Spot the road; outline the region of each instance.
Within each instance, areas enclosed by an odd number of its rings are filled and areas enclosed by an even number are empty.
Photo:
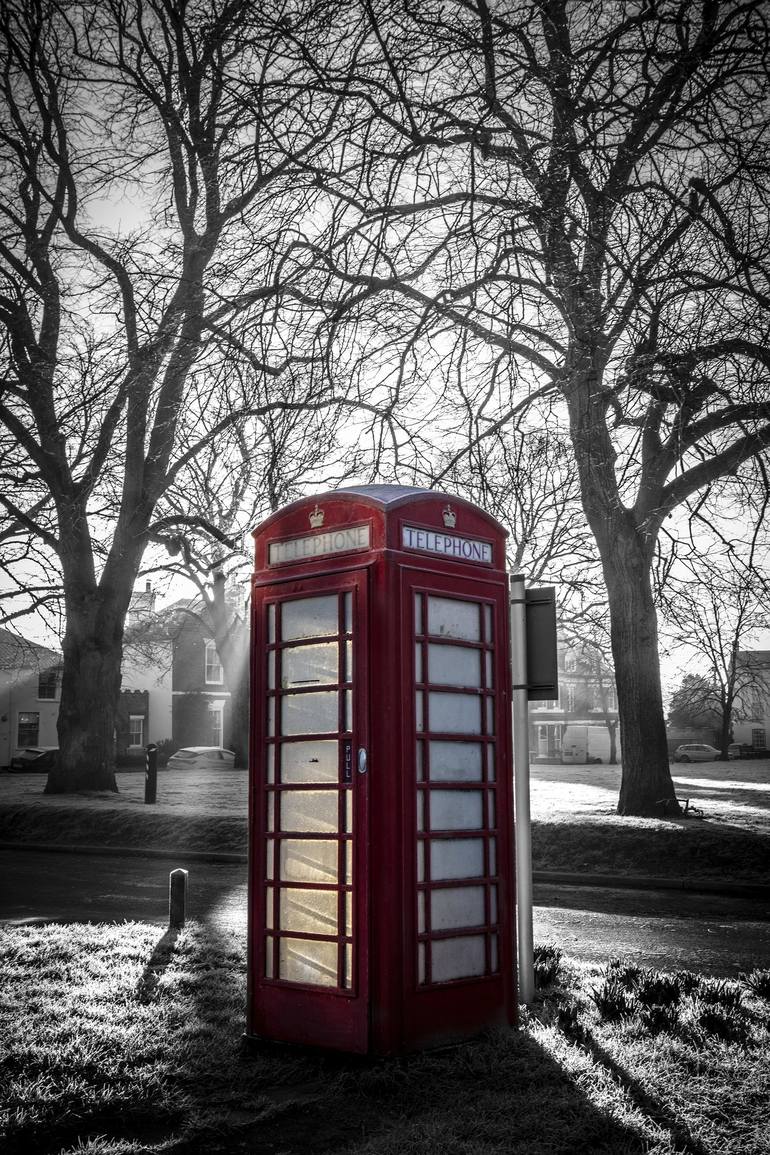
[[[671,891],[635,891],[598,888],[535,885],[534,941],[557,943],[568,954],[587,961],[603,962],[615,955],[661,969],[692,969],[709,974],[733,976],[758,966],[770,966],[770,904],[760,902]],[[189,917],[207,922],[222,933],[245,932],[246,904],[245,866],[241,864],[213,864],[176,862],[154,858],[125,858],[44,852],[0,850],[3,885],[0,897],[0,919],[13,923],[41,920],[94,922],[136,920],[165,925],[168,915],[168,872],[176,866],[189,868]]]

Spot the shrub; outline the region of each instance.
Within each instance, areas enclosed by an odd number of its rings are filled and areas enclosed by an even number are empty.
[[[669,1007],[678,1003],[682,993],[680,983],[676,976],[663,975],[650,972],[642,977],[638,983],[636,991],[638,1001],[648,1007]]]
[[[657,1034],[664,1031],[671,1033],[677,1032],[680,1026],[678,1006],[674,1004],[663,1005],[655,1004],[641,1007],[639,1014],[640,1023],[652,1034]]]
[[[737,1010],[741,1008],[745,992],[737,983],[725,980],[702,978],[698,987],[697,994],[702,1003],[712,1006],[722,1007],[727,1010]]]
[[[628,964],[624,963],[619,959],[615,958],[609,962],[605,972],[608,977],[619,983],[626,991],[634,991],[639,981],[644,974],[649,973],[644,971],[641,967],[635,964]]]
[[[554,983],[559,975],[561,968],[562,950],[553,944],[547,944],[542,946],[536,946],[533,953],[534,971],[534,980],[537,988],[544,988]]]
[[[770,1000],[770,969],[755,969],[748,975],[741,973],[739,977],[756,995],[762,998]]]
[[[617,1021],[625,1017],[633,1015],[636,1009],[636,1002],[634,998],[630,997],[623,985],[616,978],[607,978],[601,987],[592,989],[590,996],[596,1006],[601,1018],[611,1021]]]

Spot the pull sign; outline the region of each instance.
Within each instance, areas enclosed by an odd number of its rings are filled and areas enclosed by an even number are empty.
[[[343,780],[346,784],[352,781],[352,743],[349,741],[345,741],[344,746]]]
[[[367,752],[365,748],[361,747],[358,751],[357,764],[358,774],[364,774],[367,772]]]

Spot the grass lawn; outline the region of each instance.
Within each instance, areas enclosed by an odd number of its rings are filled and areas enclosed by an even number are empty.
[[[690,802],[690,816],[676,819],[622,819],[615,813],[620,777],[619,767],[536,765],[531,768],[533,867],[539,871],[554,870],[632,875],[637,874],[694,880],[767,882],[770,859],[770,759],[672,767],[679,798]],[[247,774],[243,771],[161,771],[158,778],[158,803],[144,805],[144,773],[123,771],[118,773],[119,794],[44,796],[45,777],[29,774],[0,776],[0,840],[206,850],[245,853],[247,845]]]
[[[770,972],[755,973],[748,982],[721,982],[685,973],[669,977],[612,962],[601,968],[573,964],[548,948],[538,950],[539,997],[517,1032],[498,1033],[451,1048],[397,1059],[370,1061],[269,1047],[245,1053],[240,1040],[244,1017],[244,940],[220,938],[192,923],[174,939],[145,924],[129,923],[120,926],[74,925],[3,929],[0,959],[3,1113],[0,1146],[5,1155],[112,1155],[343,1152],[372,1155],[481,1155],[519,1151],[532,1155],[567,1153],[758,1155],[770,1151]]]

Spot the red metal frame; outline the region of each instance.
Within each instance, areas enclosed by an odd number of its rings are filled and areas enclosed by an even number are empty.
[[[251,835],[248,1034],[362,1052],[389,1053],[515,1021],[511,773],[507,587],[504,556],[505,532],[493,519],[465,501],[432,492],[375,487],[331,493],[291,505],[268,520],[256,533],[256,573],[253,590]],[[357,592],[354,745],[369,749],[369,773],[356,778],[356,860],[354,879],[358,974],[354,990],[312,987],[266,979],[260,949],[264,913],[265,769],[264,761],[265,643],[260,622],[265,602],[355,588]],[[487,870],[483,879],[486,923],[482,927],[444,934],[418,934],[416,741],[413,601],[416,590],[488,604],[494,612],[493,694],[481,687],[480,696],[494,701],[496,780],[481,782],[486,826],[481,834]],[[439,940],[484,934],[485,975],[421,985],[417,971],[418,945]],[[320,508],[326,533],[349,527],[351,541],[364,525],[370,547],[322,556],[300,556]],[[292,559],[271,565],[269,547],[274,542],[299,543],[272,555]],[[490,886],[497,886],[498,923],[490,918]],[[488,826],[487,795],[496,795],[495,828]],[[497,875],[489,875],[489,848],[496,839]],[[446,550],[444,555],[404,546],[413,541]],[[498,969],[492,968],[492,935],[497,934]],[[475,649],[487,653],[490,639],[482,637]],[[477,831],[436,837],[478,837]]]

